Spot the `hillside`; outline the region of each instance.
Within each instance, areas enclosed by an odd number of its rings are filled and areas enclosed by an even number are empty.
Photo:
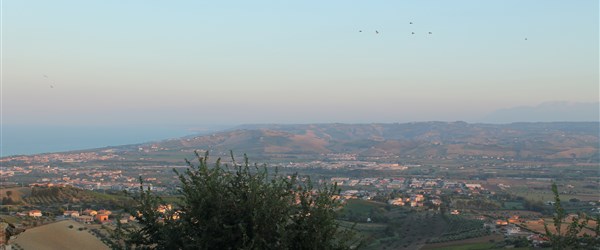
[[[76,161],[97,162],[121,164],[127,162],[134,164],[181,163],[182,159],[192,157],[195,150],[210,151],[212,156],[228,156],[230,149],[239,154],[246,153],[256,161],[285,162],[300,160],[326,160],[337,157],[336,154],[351,154],[360,159],[417,163],[421,162],[462,164],[468,162],[475,164],[496,164],[500,163],[545,164],[571,165],[575,164],[596,165],[600,162],[599,143],[600,122],[561,122],[539,123],[485,124],[471,124],[463,122],[417,122],[398,124],[308,124],[286,125],[271,124],[259,125],[244,125],[228,130],[207,135],[198,135],[140,144],[110,147],[91,150],[74,151],[62,154],[50,154],[31,156],[4,157],[0,160],[24,163],[44,161]]]
[[[599,163],[599,139],[600,123],[594,122],[519,123],[501,125],[483,124],[471,124],[463,122],[421,122],[398,124],[312,124],[290,125],[244,125],[231,130],[204,136],[191,136],[151,143],[112,148],[128,158],[140,157],[158,159],[165,159],[175,155],[188,155],[195,150],[208,150],[219,155],[225,155],[229,150],[246,153],[255,157],[275,157],[295,155],[312,156],[340,153],[356,154],[360,157],[394,157],[404,159],[437,159],[450,160],[473,159],[496,159],[537,162],[552,161],[590,163]]]

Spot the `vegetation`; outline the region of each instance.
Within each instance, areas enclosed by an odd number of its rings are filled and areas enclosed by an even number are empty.
[[[596,216],[595,220],[596,224],[594,231],[595,235],[582,234],[583,230],[587,225],[590,218],[586,214],[582,213],[578,214],[578,216],[573,216],[570,223],[567,220],[567,214],[562,206],[557,186],[554,182],[552,185],[552,191],[554,195],[554,214],[552,219],[553,221],[554,232],[550,230],[547,224],[544,224],[544,228],[547,236],[550,239],[553,249],[578,249],[582,248],[597,249],[600,245],[600,216]],[[563,227],[563,224],[568,224],[566,228]]]
[[[446,232],[436,239],[430,240],[430,243],[444,242],[451,241],[460,240],[478,237],[484,236],[490,234],[483,226],[483,222],[478,220],[467,219],[460,216],[448,216],[450,217],[445,217],[448,223],[449,227]]]
[[[361,245],[352,229],[342,229],[335,220],[335,211],[341,204],[333,197],[340,192],[336,186],[325,185],[314,188],[309,178],[301,178],[296,175],[282,176],[277,173],[270,175],[264,166],[250,165],[246,156],[244,164],[236,164],[232,156],[233,166],[222,166],[219,158],[212,168],[208,163],[208,154],[201,156],[196,152],[199,164],[195,165],[186,159],[189,168],[183,173],[176,172],[181,183],[179,204],[162,212],[156,208],[165,204],[161,198],[140,186],[140,194],[134,197],[138,204],[130,212],[136,217],[142,227],[135,229],[117,229],[118,233],[115,237],[119,238],[124,236],[123,247],[128,248],[133,246],[145,248],[166,249],[348,249]]]

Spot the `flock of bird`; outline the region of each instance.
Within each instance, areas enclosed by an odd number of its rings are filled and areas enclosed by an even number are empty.
[[[54,84],[52,83],[47,75],[43,75],[44,78],[49,82],[49,86],[50,88],[54,88]],[[375,34],[379,34],[381,33],[377,30],[375,30]],[[413,31],[412,30],[411,35],[415,35],[416,33]],[[430,35],[434,34],[430,31],[427,33]],[[414,22],[409,22],[410,25],[414,24],[412,23]],[[360,33],[364,32],[362,31],[364,30],[359,30]],[[524,40],[528,40],[526,37]]]
[[[47,75],[43,75],[44,78],[49,82],[49,86],[50,88],[54,88],[54,84],[52,83]]]
[[[375,30],[375,34],[379,34],[381,33],[377,30]],[[415,35],[416,34],[413,30],[411,33],[411,35]],[[428,33],[429,35],[433,34],[430,30]],[[414,24],[412,23],[414,22],[409,22],[410,25]],[[359,30],[360,33],[364,32],[362,31],[364,30]],[[523,39],[527,41],[528,40],[527,38]]]
[[[377,30],[375,30],[375,34],[379,34],[381,33]],[[417,34],[413,31],[413,32],[410,33],[413,35]],[[429,35],[433,34],[430,30],[428,33],[429,34],[431,34]],[[414,24],[412,23],[414,22],[409,22],[410,25]],[[364,31],[360,30],[358,31],[361,33]]]

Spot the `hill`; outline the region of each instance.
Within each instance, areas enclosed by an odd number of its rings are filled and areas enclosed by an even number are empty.
[[[596,122],[515,123],[499,125],[493,124],[471,124],[463,122],[420,122],[399,124],[311,124],[289,125],[244,125],[231,130],[204,136],[193,136],[119,148],[114,148],[125,155],[157,159],[164,156],[183,153],[188,155],[194,150],[209,150],[217,155],[226,155],[229,150],[248,153],[254,157],[262,156],[272,158],[287,156],[318,156],[341,153],[355,154],[360,157],[393,157],[405,159],[440,159],[449,160],[472,159],[498,159],[541,162],[551,161],[599,163],[599,139],[600,123]]]
[[[447,162],[462,163],[466,161],[485,162],[523,163],[596,164],[600,163],[599,142],[600,122],[567,122],[488,124],[473,124],[462,122],[414,122],[416,123],[372,124],[307,124],[285,125],[274,124],[252,125],[244,125],[229,130],[207,135],[198,135],[147,143],[73,152],[72,153],[92,152],[98,155],[97,160],[105,162],[114,161],[137,163],[160,162],[180,162],[184,158],[189,158],[195,150],[209,150],[213,156],[227,156],[230,150],[251,155],[253,159],[258,161],[283,162],[294,160],[327,160],[339,154],[350,154],[361,159],[404,162]],[[31,159],[19,158],[25,162]]]
[[[22,249],[104,249],[111,249],[99,239],[91,234],[86,230],[79,230],[79,228],[84,228],[84,225],[78,222],[70,220],[64,220],[62,221],[26,230],[25,232],[20,234],[14,242],[15,245]]]

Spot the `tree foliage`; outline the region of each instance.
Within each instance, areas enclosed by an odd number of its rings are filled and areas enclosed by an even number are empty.
[[[562,206],[557,186],[554,182],[551,187],[554,197],[553,209],[554,213],[552,218],[553,222],[554,231],[553,233],[545,222],[544,224],[545,232],[551,243],[553,249],[597,249],[600,245],[600,217],[591,218],[584,213],[580,213],[576,216],[573,216],[570,222],[567,220],[568,215]],[[593,220],[597,223],[593,230],[595,235],[590,235],[582,231],[587,227],[589,220]],[[566,223],[566,227],[562,226]]]
[[[188,168],[182,173],[175,171],[181,184],[179,191],[181,199],[171,208],[160,212],[157,208],[165,203],[162,199],[151,192],[140,187],[140,193],[135,198],[139,204],[131,211],[142,227],[126,232],[126,247],[161,249],[349,249],[359,245],[353,229],[342,229],[335,220],[335,211],[341,203],[333,197],[340,193],[336,185],[321,185],[315,189],[309,178],[300,178],[297,174],[290,176],[282,176],[276,172],[271,175],[265,166],[250,165],[246,156],[243,164],[236,164],[232,153],[233,166],[222,165],[220,157],[213,166],[209,166],[208,153],[201,157],[196,151],[198,161],[197,165],[187,160]]]

